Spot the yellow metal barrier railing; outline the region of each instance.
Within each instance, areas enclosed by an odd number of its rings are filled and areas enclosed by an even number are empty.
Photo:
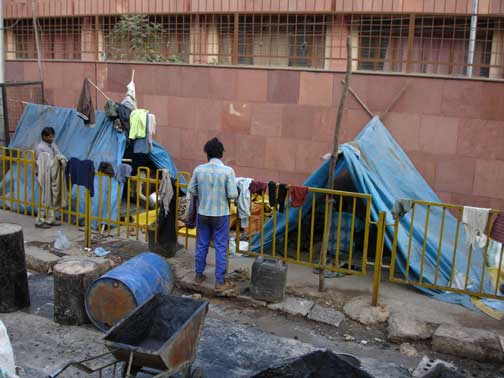
[[[492,241],[489,236],[484,238],[481,248],[473,248],[473,243],[469,244],[462,222],[463,206],[429,202],[417,200],[413,202],[409,220],[410,224],[409,228],[401,233],[400,219],[396,219],[393,225],[393,233],[389,279],[392,282],[412,285],[425,288],[462,294],[483,298],[504,299],[504,294],[499,294],[500,283],[504,282],[503,261],[504,250]],[[495,210],[490,210],[487,224],[484,234],[490,236],[491,226],[499,212]],[[421,237],[422,242],[415,245],[414,237],[414,227],[423,231]],[[401,237],[404,247],[407,243],[405,262],[401,257],[398,250]],[[438,228],[432,225],[432,216],[433,212],[441,220]],[[428,248],[437,252],[435,260],[427,252]],[[490,264],[490,254],[498,260],[497,264]],[[398,264],[402,264],[404,273],[397,272]]]
[[[241,230],[239,218],[236,223],[235,233],[236,245],[235,253],[257,256],[267,256],[281,259],[285,262],[347,274],[366,275],[369,240],[371,199],[370,195],[316,188],[308,188],[308,196],[303,207],[294,208],[289,205],[285,206],[285,213],[281,214],[276,207],[273,207],[271,219],[272,227],[271,249],[265,250],[264,223],[265,225],[264,209],[265,199],[263,194],[261,201],[261,225],[259,233],[260,249],[252,252],[252,233],[250,229],[251,221],[247,230],[248,242],[248,249],[240,249]],[[315,246],[321,246],[321,240],[326,237],[329,232],[329,245],[328,252],[330,259],[322,261],[322,249]],[[328,204],[334,204],[333,226],[331,230],[327,230],[328,220]],[[361,234],[360,239],[360,249],[356,251],[357,234]],[[308,243],[302,243],[304,229],[308,238]],[[280,216],[283,224],[288,224],[288,226],[278,228]],[[287,190],[286,203],[290,203],[290,194]],[[326,196],[334,199],[334,201],[325,201]],[[295,212],[294,219],[289,215]],[[284,230],[279,233],[277,229]]]
[[[302,207],[297,208],[287,205],[283,214],[276,206],[270,207],[267,194],[255,195],[250,204],[251,212],[246,229],[242,227],[239,215],[232,217],[234,223],[230,231],[230,239],[236,243],[232,252],[228,246],[227,259],[232,254],[272,257],[290,263],[339,273],[363,276],[368,273],[367,266],[373,266],[372,305],[378,304],[382,268],[389,268],[389,281],[437,290],[471,295],[477,297],[504,300],[504,295],[498,291],[504,280],[504,250],[494,251],[489,238],[482,249],[474,250],[472,245],[466,247],[462,222],[462,206],[414,200],[407,227],[401,225],[401,219],[397,219],[391,224],[386,224],[386,213],[380,213],[377,222],[371,221],[371,195],[308,187],[308,196]],[[101,233],[139,240],[145,232],[144,240],[148,242],[149,234],[157,240],[157,216],[159,209],[159,190],[162,178],[162,170],[152,171],[144,166],[123,184],[119,184],[113,177],[97,172],[95,183],[95,197],[91,198],[88,190],[67,182],[68,190],[67,207],[56,209],[62,222],[80,227],[84,226],[86,247],[91,247],[91,227]],[[40,195],[36,198],[37,175],[34,151],[0,147],[0,208],[35,217],[37,210],[42,208]],[[190,172],[178,172],[174,189],[177,214],[190,180]],[[185,227],[177,233],[185,239],[184,246],[187,251],[189,238],[197,236],[196,231]],[[328,257],[324,262],[321,242],[327,236],[329,240]],[[490,226],[499,212],[491,209],[485,234],[490,235]],[[371,235],[376,239],[374,261],[369,256]],[[332,226],[329,231],[328,206],[333,206]],[[490,254],[499,260],[490,267],[488,263]],[[382,258],[390,258],[390,266],[384,266]],[[286,204],[290,203],[290,194],[287,190]],[[464,266],[464,272],[455,270],[459,266]],[[426,251],[436,251],[435,258]],[[433,225],[433,218],[440,221]],[[264,227],[269,221],[268,232]],[[277,183],[275,195],[280,188]],[[386,248],[385,239],[390,241]],[[124,190],[126,199],[122,201]]]
[[[26,180],[30,183],[32,188],[36,185],[35,174],[35,153],[31,150],[24,150],[0,147],[1,176],[0,195],[3,210],[9,209],[15,211],[20,214],[23,207],[23,215],[34,215],[35,211],[33,206],[36,202],[35,194],[34,190],[29,193],[29,186]],[[31,211],[27,212],[29,207],[31,207]]]
[[[370,228],[371,196],[366,194],[337,191],[317,188],[308,188],[309,195],[302,208],[294,208],[289,205],[285,206],[285,213],[280,213],[277,207],[273,207],[268,217],[265,210],[269,205],[266,193],[256,197],[255,203],[260,209],[259,214],[250,214],[248,221],[248,227],[242,230],[240,219],[237,215],[232,216],[233,229],[230,229],[230,241],[234,240],[235,247],[233,251],[228,249],[228,260],[231,253],[255,256],[265,256],[282,260],[286,262],[347,274],[367,275],[367,271]],[[332,230],[327,230],[328,218],[327,205],[325,201],[326,196],[335,198],[335,215]],[[326,236],[328,231],[330,235],[331,247],[328,252],[331,258],[325,262],[320,260],[321,252],[321,239]],[[184,245],[187,250],[189,238],[197,238],[197,233],[195,229],[191,232],[185,226],[178,235],[184,237]],[[271,242],[265,243],[265,225],[269,221],[271,225],[272,233]],[[283,227],[283,232],[278,232],[277,227],[281,218],[285,225],[285,219],[290,219],[289,227]],[[181,190],[186,190],[188,186],[177,180],[177,200]],[[191,176],[186,172],[181,172],[179,177],[184,177],[188,183]],[[356,251],[356,241],[358,232],[360,236],[360,249]],[[240,248],[244,233],[245,235],[247,248]],[[286,204],[290,204],[290,194],[287,190]],[[253,239],[257,241],[258,247],[252,250]],[[293,211],[298,213],[293,220],[290,215]],[[342,245],[348,245],[347,250],[343,251]],[[237,208],[232,200],[231,205],[232,209]],[[278,194],[279,183],[274,194]],[[255,206],[251,199],[250,208]],[[265,244],[270,245],[266,249]]]

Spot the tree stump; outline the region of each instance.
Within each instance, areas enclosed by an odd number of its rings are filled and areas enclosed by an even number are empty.
[[[30,305],[30,301],[25,256],[23,233],[20,225],[5,223],[0,223],[0,312],[12,312]]]
[[[89,321],[85,309],[85,297],[87,289],[92,282],[103,274],[105,269],[95,262],[88,260],[79,260],[75,261],[66,261],[56,264],[53,269],[54,281],[54,320],[60,324],[69,325],[80,325]]]

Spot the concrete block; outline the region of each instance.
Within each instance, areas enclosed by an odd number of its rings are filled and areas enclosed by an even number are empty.
[[[357,297],[346,303],[343,309],[344,312],[348,317],[365,325],[373,325],[378,323],[382,323],[387,321],[390,315],[390,312],[387,305],[380,305],[376,307],[371,306],[369,297]]]
[[[311,320],[327,324],[335,327],[339,327],[339,326],[344,319],[345,318],[344,314],[336,310],[329,308],[323,307],[315,304],[308,314],[308,319]]]
[[[275,304],[268,305],[268,309],[269,308],[273,310],[277,310],[293,315],[303,316],[303,317],[307,316],[310,311],[314,305],[313,301],[300,298],[292,297],[287,297],[283,302]]]
[[[435,327],[425,322],[419,321],[400,314],[391,314],[388,323],[388,337],[390,341],[398,342],[424,340],[430,339],[435,331]]]
[[[44,250],[36,247],[26,247],[25,250],[26,263],[27,269],[46,274],[51,271],[53,267],[61,258]]]
[[[441,325],[434,334],[432,342],[433,350],[439,352],[461,357],[469,358],[478,361],[485,361],[504,362],[504,353],[500,344],[498,335],[488,331],[478,329],[457,327],[449,325]]]

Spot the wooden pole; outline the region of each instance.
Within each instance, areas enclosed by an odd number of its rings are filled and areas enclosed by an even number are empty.
[[[351,87],[349,87],[349,91],[353,96],[356,100],[371,118],[375,117],[374,116],[374,115],[364,102],[358,95]],[[344,79],[341,83],[343,86],[345,83]]]
[[[95,84],[89,79],[87,79],[90,84],[94,87],[108,100],[110,100],[110,98]]]
[[[340,99],[335,127],[334,131],[333,148],[329,166],[329,171],[327,189],[334,190],[334,173],[338,157],[339,134],[344,113],[344,109],[345,103],[349,90],[350,81],[352,73],[352,49],[351,36],[347,36],[347,67],[343,91]],[[324,239],[322,244],[321,257],[320,261],[321,267],[319,275],[319,291],[325,291],[325,272],[322,268],[326,263],[328,245],[328,241],[331,229],[334,198],[329,199],[329,195],[326,195],[325,202],[325,208],[327,211],[327,226]]]

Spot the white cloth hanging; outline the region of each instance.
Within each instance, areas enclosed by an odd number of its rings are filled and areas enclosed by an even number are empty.
[[[237,186],[240,192],[239,196],[237,200],[237,206],[238,216],[240,220],[241,226],[243,228],[248,228],[249,219],[250,215],[250,192],[249,188],[251,183],[254,180],[250,178],[244,178],[240,177],[236,179]]]
[[[485,229],[486,229],[489,217],[490,209],[473,207],[465,206],[463,210],[462,221],[465,227],[468,245],[473,245],[473,248],[483,248],[486,246],[487,238],[485,234]]]
[[[148,129],[148,133],[147,138],[148,136],[148,142],[151,150],[152,150],[153,138],[156,132],[156,117],[154,114],[150,113],[148,113],[148,125],[149,125]]]
[[[164,169],[162,171],[162,179],[159,188],[159,198],[162,205],[164,207],[165,215],[169,214],[169,206],[174,194],[169,171],[170,170]]]

